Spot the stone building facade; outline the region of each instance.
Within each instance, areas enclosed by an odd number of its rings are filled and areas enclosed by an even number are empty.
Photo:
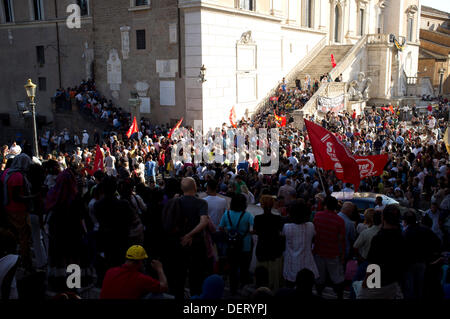
[[[19,115],[16,104],[26,101],[26,93],[24,87],[27,79],[31,78],[37,86],[36,95],[38,121],[39,125],[53,121],[53,116],[51,100],[57,88],[74,86],[87,77],[86,61],[93,54],[92,19],[90,9],[82,11],[80,16],[82,28],[78,29],[69,29],[66,24],[67,17],[71,14],[66,12],[68,5],[78,1],[68,0],[6,0],[0,2],[0,114],[2,119],[0,132],[3,140],[9,140],[25,127],[30,125],[29,121]],[[88,65],[90,73],[93,60],[92,58]]]
[[[13,113],[16,101],[25,100],[23,85],[29,76],[37,83],[42,76],[46,78],[46,89],[38,91],[38,112],[51,118],[50,98],[59,86],[67,87],[76,85],[92,71],[98,87],[103,94],[125,109],[129,109],[128,100],[135,91],[141,100],[139,116],[148,118],[154,123],[171,123],[184,116],[185,124],[192,125],[194,120],[203,120],[204,129],[218,126],[227,121],[231,107],[235,106],[237,116],[251,115],[281,79],[326,45],[345,45],[356,46],[371,35],[380,44],[369,49],[350,50],[355,57],[342,72],[346,82],[363,70],[374,77],[373,97],[392,97],[404,94],[406,78],[417,76],[417,66],[420,7],[419,0],[191,0],[4,0],[0,6],[0,47],[3,53],[0,57],[0,67],[8,77],[0,77],[0,113]],[[67,6],[72,3],[81,4],[84,10],[80,29],[69,29],[65,23]],[[406,39],[403,52],[393,51],[388,34],[393,34],[398,39]],[[36,46],[44,46],[45,62],[42,66],[37,59]],[[34,11],[39,7],[44,14],[37,16]],[[200,75],[201,66],[205,67],[204,80]],[[4,8],[10,2],[12,8]],[[21,122],[18,118],[12,124]]]
[[[419,56],[419,78],[420,78],[422,94],[439,95],[446,95],[450,93],[450,78],[449,80],[450,68],[450,13],[423,6],[420,36],[421,42]]]

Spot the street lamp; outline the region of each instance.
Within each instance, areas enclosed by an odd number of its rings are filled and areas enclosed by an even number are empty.
[[[131,98],[128,100],[130,108],[132,115],[131,119],[133,122],[133,116],[136,116],[137,122],[139,126],[140,124],[140,107],[141,101],[137,92],[131,91],[130,94]]]
[[[200,69],[199,80],[199,82],[203,83],[207,81],[205,78],[206,72],[206,68],[203,64]]]
[[[32,115],[33,137],[33,150],[34,156],[39,157],[38,146],[37,133],[36,122],[36,118],[35,107],[36,105],[34,101],[35,97],[36,89],[36,84],[32,83],[31,79],[28,79],[27,84],[24,86],[26,91],[27,96],[30,102],[31,111]]]
[[[439,74],[439,95],[442,94],[443,78],[445,71],[445,69],[444,68],[440,68],[438,72]]]

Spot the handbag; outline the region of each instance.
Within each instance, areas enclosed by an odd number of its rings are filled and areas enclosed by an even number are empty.
[[[356,274],[358,269],[358,264],[357,260],[349,260],[346,265],[345,274],[345,280],[352,281]]]

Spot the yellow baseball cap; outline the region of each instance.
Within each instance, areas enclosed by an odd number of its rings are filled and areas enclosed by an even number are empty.
[[[138,245],[132,245],[127,251],[126,255],[126,259],[133,260],[141,260],[149,258],[145,250],[142,246]]]

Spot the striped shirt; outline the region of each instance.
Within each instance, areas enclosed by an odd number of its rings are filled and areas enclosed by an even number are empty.
[[[334,212],[327,210],[315,213],[313,222],[315,226],[316,234],[313,254],[326,258],[334,258],[342,255],[345,251],[345,221]]]

